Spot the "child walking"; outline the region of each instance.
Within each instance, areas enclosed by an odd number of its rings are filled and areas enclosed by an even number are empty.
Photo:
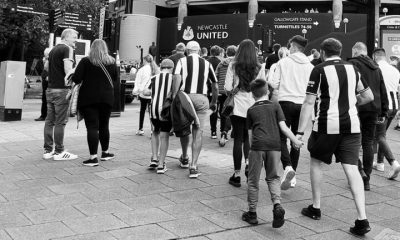
[[[165,158],[168,150],[169,144],[169,134],[172,128],[172,123],[171,119],[162,119],[161,114],[162,108],[165,101],[171,92],[172,80],[172,71],[174,67],[174,63],[170,59],[166,59],[161,62],[160,69],[161,67],[161,73],[157,74],[151,79],[151,83],[150,87],[151,91],[151,109],[150,113],[151,121],[153,125],[153,131],[151,140],[152,146],[152,155],[150,164],[149,168],[153,169],[157,168],[157,174],[164,174],[167,170],[165,162]]]
[[[285,124],[285,118],[282,110],[279,104],[268,100],[268,85],[266,81],[261,79],[256,79],[250,83],[250,88],[253,96],[256,102],[247,112],[247,127],[249,131],[250,143],[248,183],[248,197],[249,211],[242,214],[242,220],[252,224],[258,224],[256,209],[258,201],[259,183],[261,171],[263,164],[266,172],[266,179],[273,204],[273,220],[272,224],[273,228],[280,228],[284,223],[284,219],[285,211],[281,205],[281,199],[280,178],[278,174],[278,169],[280,161],[281,150],[280,135],[280,131],[288,137],[298,149],[303,143],[299,141]]]

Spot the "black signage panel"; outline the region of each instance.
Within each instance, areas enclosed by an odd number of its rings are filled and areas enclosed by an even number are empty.
[[[192,40],[199,42],[200,46],[209,48],[214,45],[217,45],[221,47],[225,47],[229,45],[238,45],[242,40],[247,38],[248,27],[247,14],[223,14],[219,15],[213,15],[191,16],[185,17],[184,22],[181,28],[181,31],[178,31],[178,41],[185,43]]]
[[[310,50],[314,48],[320,50],[320,45],[325,38],[333,37],[339,39],[343,45],[342,57],[345,59],[351,56],[351,49],[354,44],[359,41],[366,43],[367,37],[366,26],[367,28],[367,14],[344,14],[342,19],[347,19],[346,25],[342,20],[340,28],[335,28],[333,20],[333,15],[329,13],[316,13],[312,14],[298,13],[270,13],[265,14],[258,14],[254,26],[254,32],[253,39],[256,43],[259,40],[268,43],[271,39],[270,44],[263,44],[262,49],[267,52],[273,43],[278,43],[285,47],[289,39],[295,35],[301,35],[308,39],[308,45],[306,49],[306,55],[310,54]]]
[[[63,14],[63,18],[60,22],[59,26],[61,27],[70,28],[81,30],[85,30],[90,31],[92,30],[92,15],[88,15],[80,14],[66,12]]]
[[[48,11],[46,11],[43,9],[35,7],[24,5],[15,5],[10,9],[13,11],[30,14],[37,15],[46,16],[48,15]]]

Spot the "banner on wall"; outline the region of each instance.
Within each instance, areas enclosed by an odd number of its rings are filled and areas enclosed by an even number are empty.
[[[209,48],[214,45],[225,47],[229,45],[238,45],[242,40],[247,38],[248,27],[247,14],[220,14],[222,15],[190,16],[186,17],[180,31],[178,31],[178,41],[186,43],[193,40],[199,42],[200,46]]]

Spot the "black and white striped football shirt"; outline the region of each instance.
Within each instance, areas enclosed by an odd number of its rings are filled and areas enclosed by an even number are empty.
[[[320,133],[331,134],[354,133],[360,133],[360,124],[358,116],[358,112],[356,107],[357,101],[356,95],[370,89],[367,85],[356,68],[351,64],[341,60],[340,58],[331,58],[325,62],[316,66],[311,73],[307,89],[307,94],[316,95],[319,99],[317,106],[317,112],[313,128],[313,131]]]
[[[188,94],[194,93],[207,95],[207,82],[209,81],[214,83],[218,82],[214,72],[212,65],[206,60],[202,58],[197,54],[192,54],[188,56],[179,60],[174,70],[174,74],[182,76],[181,90]]]
[[[150,113],[150,117],[153,119],[164,120],[160,117],[161,115],[162,107],[168,95],[170,94],[172,85],[172,74],[163,72],[161,73],[156,75],[152,77],[151,82],[150,88],[152,92],[151,109]]]

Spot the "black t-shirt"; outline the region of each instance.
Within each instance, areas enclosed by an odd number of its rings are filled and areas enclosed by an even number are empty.
[[[270,68],[273,64],[278,62],[279,61],[279,57],[277,53],[275,53],[269,56],[268,57],[266,61],[266,67],[264,68],[269,69],[270,69]]]
[[[48,75],[49,83],[49,88],[53,88],[58,89],[66,88],[64,79],[66,75],[66,74],[64,70],[64,61],[70,61],[75,62],[74,52],[73,48],[63,43],[57,45],[50,51],[49,56],[49,77]]]
[[[258,151],[281,151],[280,135],[280,131],[279,122],[285,121],[285,117],[283,112],[279,104],[268,100],[261,100],[263,101],[258,101],[251,107],[249,109],[247,113],[247,129],[252,131],[251,150]]]

